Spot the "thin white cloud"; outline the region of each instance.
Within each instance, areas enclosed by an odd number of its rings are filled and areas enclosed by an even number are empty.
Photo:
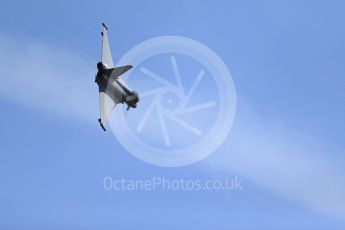
[[[342,154],[336,150],[334,146],[328,146],[321,140],[300,130],[289,127],[287,123],[277,120],[266,120],[254,113],[250,107],[245,107],[243,103],[239,103],[241,107],[233,129],[227,141],[218,155],[211,158],[208,162],[211,166],[234,172],[254,181],[258,184],[270,190],[283,199],[290,200],[311,210],[341,220],[345,220],[345,171],[341,163],[345,161],[342,158]]]
[[[65,50],[55,49],[41,44],[30,42],[20,42],[0,33],[0,69],[1,73],[0,96],[16,102],[31,108],[36,108],[55,114],[70,118],[78,119],[83,121],[92,122],[97,118],[98,104],[97,86],[93,83],[93,78],[95,71],[85,57],[81,57]]]

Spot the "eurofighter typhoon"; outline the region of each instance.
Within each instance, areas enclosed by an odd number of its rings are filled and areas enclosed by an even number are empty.
[[[109,44],[108,35],[108,29],[106,25],[102,23],[103,27],[103,31],[101,32],[102,38],[102,50],[101,61],[97,63],[97,67],[98,71],[95,78],[95,81],[99,87],[100,114],[99,123],[103,130],[106,131],[105,124],[109,116],[116,105],[120,103],[127,105],[127,111],[131,108],[136,108],[139,101],[138,93],[130,89],[123,83],[119,77],[133,67],[132,65],[121,66],[119,67],[114,67]]]

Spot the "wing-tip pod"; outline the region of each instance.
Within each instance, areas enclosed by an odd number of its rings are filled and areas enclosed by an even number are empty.
[[[102,25],[107,31],[108,29],[108,27],[104,24],[106,23],[102,23]]]
[[[98,119],[100,125],[103,130],[106,131],[106,130],[101,120],[102,119]]]

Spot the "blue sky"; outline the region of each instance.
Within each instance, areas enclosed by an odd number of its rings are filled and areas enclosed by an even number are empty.
[[[340,229],[345,227],[344,132],[345,52],[345,19],[342,1],[230,1],[100,1],[94,2],[2,1],[0,12],[0,67],[1,71],[0,98],[1,103],[0,180],[0,229],[134,229],[141,228],[162,229],[211,229]],[[161,168],[144,163],[131,156],[111,134],[101,132],[97,124],[98,112],[97,89],[93,82],[100,51],[100,22],[106,22],[110,28],[110,42],[115,62],[132,47],[149,38],[165,35],[178,35],[192,38],[205,44],[221,57],[232,73],[238,96],[236,120],[228,137],[220,148],[208,158],[190,166],[175,168]],[[207,191],[154,191],[120,192],[104,190],[102,183],[105,176],[141,179],[162,176],[172,179],[181,178],[198,179],[240,177],[243,181],[243,190],[234,192]]]

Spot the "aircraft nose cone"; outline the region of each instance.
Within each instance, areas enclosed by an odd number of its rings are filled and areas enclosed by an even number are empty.
[[[164,109],[171,111],[175,110],[178,107],[180,99],[176,93],[168,92],[164,94],[161,99],[161,105],[162,105]]]

